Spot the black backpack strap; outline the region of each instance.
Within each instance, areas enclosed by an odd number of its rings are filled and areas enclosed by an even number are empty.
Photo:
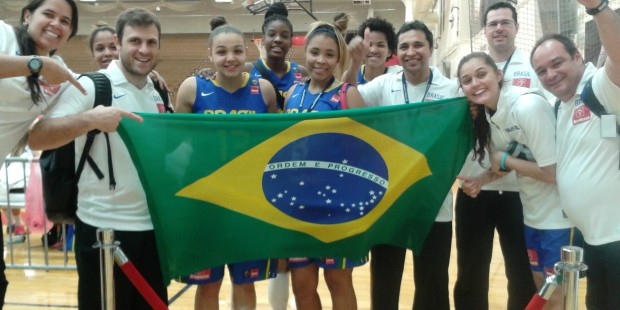
[[[584,104],[588,107],[589,110],[595,114],[599,118],[603,115],[609,115],[604,106],[600,102],[594,93],[592,86],[592,78],[587,81],[581,93],[580,98]],[[620,125],[616,124],[616,128],[619,135],[620,133]]]
[[[600,102],[594,93],[592,86],[592,82],[593,78],[589,79],[581,92],[580,98],[584,104],[593,113],[598,117],[601,118],[602,115],[609,115],[604,106]],[[616,129],[618,134],[620,135],[620,125],[618,125],[616,120]],[[619,164],[619,170],[620,168],[620,162]]]
[[[168,91],[160,86],[158,82],[153,81],[153,84],[154,88],[159,94],[164,104],[165,111],[168,113],[174,113],[174,110],[171,105],[170,102]]]
[[[275,84],[269,77],[269,75],[264,65],[260,59],[254,63],[254,66],[261,75],[263,79],[264,79],[270,82],[274,88],[274,89],[276,93],[276,97],[277,105],[279,110],[283,110],[285,98],[282,95],[280,91]]]
[[[83,74],[79,77],[86,76],[88,77],[93,81],[95,89],[95,100],[93,108],[94,108],[100,105],[108,107],[112,105],[112,90],[110,81],[105,74],[98,72],[92,72],[90,73]],[[89,153],[95,138],[100,132],[99,130],[93,130],[87,133],[87,137],[81,157],[76,170],[76,183],[79,179],[86,161],[87,161],[99,179],[103,179],[103,174],[94,161],[89,155]],[[109,186],[112,191],[116,185],[112,162],[111,151],[108,134],[104,133],[106,139],[108,160]]]

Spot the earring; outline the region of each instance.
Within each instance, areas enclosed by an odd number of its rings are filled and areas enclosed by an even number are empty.
[[[286,58],[287,61],[291,61],[290,60],[293,54],[293,48],[291,47],[288,54]]]

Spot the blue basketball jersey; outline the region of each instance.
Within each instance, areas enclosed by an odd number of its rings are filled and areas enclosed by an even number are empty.
[[[362,65],[362,66],[358,72],[357,77],[357,85],[362,85],[368,82],[369,81],[366,81],[364,77],[366,68],[364,67],[367,65]],[[384,74],[388,72],[388,68],[386,66],[384,73]]]
[[[273,86],[280,92],[283,97],[286,97],[288,90],[295,84],[301,82],[302,78],[301,71],[298,64],[294,62],[286,62],[287,66],[286,74],[280,78],[269,68],[263,59],[259,59],[258,62],[263,65],[268,75],[267,77],[263,77],[264,78],[271,81],[274,85]],[[262,76],[260,72],[254,67],[251,73],[251,77],[262,77]]]
[[[362,65],[362,66],[358,72],[357,77],[357,85],[362,85],[366,83],[366,81],[364,77],[365,69],[365,65]]]
[[[202,78],[196,77],[196,94],[195,101],[192,107],[192,113],[215,114],[246,114],[267,113],[267,106],[262,95],[258,78],[254,77],[250,78],[250,74],[244,73],[244,81],[241,88],[232,93],[230,93],[219,86],[215,80],[206,80]]]
[[[295,88],[288,101],[286,109],[286,113],[300,113],[315,112],[340,110],[340,93],[343,82],[338,81],[330,86],[325,91],[312,94],[307,90],[309,84],[309,80],[307,83],[301,83]],[[347,85],[347,89],[352,86],[351,84]]]

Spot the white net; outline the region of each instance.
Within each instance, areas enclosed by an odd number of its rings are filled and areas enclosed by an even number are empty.
[[[471,51],[487,51],[487,45],[482,24],[482,15],[489,6],[497,2],[509,2],[517,8],[519,28],[515,43],[518,48],[529,53],[537,40],[545,34],[554,33],[561,33],[573,39],[587,62],[597,63],[601,47],[599,36],[591,16],[587,15],[584,8],[574,0],[513,0],[509,1],[503,0],[469,0],[469,7],[470,14],[469,21],[471,39]],[[610,0],[608,5],[620,12],[620,0]]]

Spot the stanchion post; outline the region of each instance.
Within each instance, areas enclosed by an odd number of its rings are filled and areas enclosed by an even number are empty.
[[[114,262],[114,252],[118,244],[114,242],[114,230],[107,228],[97,229],[97,243],[94,247],[99,247],[100,251],[100,263],[101,285],[101,290],[102,310],[115,310],[114,282],[114,276],[113,272]]]
[[[561,271],[564,287],[564,310],[577,310],[578,308],[579,276],[580,272],[587,270],[587,266],[583,262],[583,249],[575,246],[564,246],[561,250],[561,262],[556,264],[555,269],[557,275]]]

